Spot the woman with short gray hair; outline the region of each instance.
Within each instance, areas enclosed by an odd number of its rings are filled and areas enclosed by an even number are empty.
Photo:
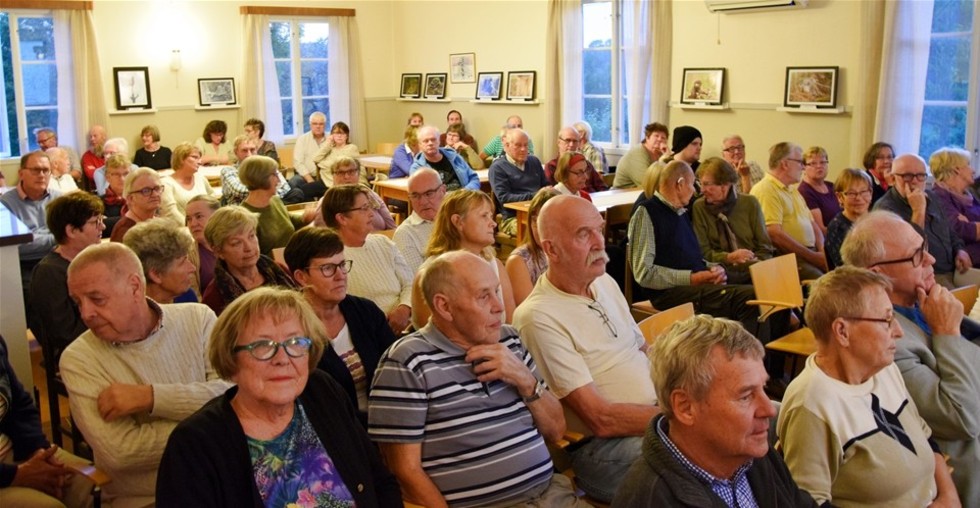
[[[187,231],[166,218],[155,218],[137,224],[127,231],[122,242],[136,253],[142,265],[146,282],[146,295],[161,304],[180,302],[197,302],[197,296],[192,288],[196,268],[191,259],[194,241]]]
[[[258,218],[257,232],[261,253],[270,256],[273,249],[284,247],[295,231],[313,220],[313,212],[311,208],[307,213],[288,212],[277,191],[279,180],[279,164],[270,157],[254,155],[241,162],[238,169],[239,178],[249,191],[248,195],[242,203],[244,208],[256,214]]]
[[[974,267],[980,267],[980,203],[970,190],[974,183],[975,177],[969,152],[960,148],[944,147],[935,151],[929,158],[929,166],[937,181],[932,193],[941,206],[953,232],[962,239]]]

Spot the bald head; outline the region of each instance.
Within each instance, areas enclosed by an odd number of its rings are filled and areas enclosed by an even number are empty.
[[[541,238],[541,246],[549,260],[548,277],[551,282],[566,292],[577,294],[590,283],[605,272],[605,267],[608,257],[605,252],[604,221],[593,204],[577,196],[562,195],[552,198],[542,208],[538,218],[538,233]]]
[[[67,272],[68,277],[86,270],[93,265],[100,264],[111,269],[117,280],[123,280],[134,274],[138,275],[145,285],[142,265],[136,253],[123,243],[111,242],[102,243],[88,247],[75,257],[69,266]]]
[[[469,252],[460,250],[440,255],[423,265],[420,284],[427,303],[432,312],[431,319],[433,324],[452,341],[466,348],[473,345],[499,342],[504,307],[497,293],[499,286],[499,280],[485,260]]]
[[[906,197],[913,191],[925,189],[925,181],[927,176],[926,163],[921,157],[916,154],[903,154],[894,159],[892,166],[892,173],[894,177],[894,185],[898,192],[902,197]]]
[[[513,115],[507,118],[507,125],[512,128],[516,128],[521,129],[523,128],[523,121],[521,117],[517,115]]]
[[[408,182],[409,199],[414,213],[423,219],[429,221],[434,221],[446,193],[441,177],[434,169],[427,167],[422,167],[410,176]]]

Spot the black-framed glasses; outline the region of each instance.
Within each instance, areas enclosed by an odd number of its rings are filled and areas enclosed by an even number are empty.
[[[104,215],[93,216],[93,217],[86,221],[86,224],[92,224],[90,225],[100,226],[104,225],[104,222],[107,217]]]
[[[445,186],[445,184],[439,184],[438,186],[427,191],[420,193],[409,193],[409,198],[413,200],[423,200],[423,199],[427,201],[433,199]]]
[[[847,198],[851,198],[852,199],[860,197],[867,198],[873,195],[870,189],[859,191],[848,191],[840,193]]]
[[[869,268],[876,266],[888,264],[899,264],[911,261],[912,267],[917,267],[922,264],[925,254],[928,253],[928,242],[923,241],[922,245],[909,257],[900,259],[882,261],[872,264]]]
[[[843,316],[840,318],[847,320],[861,321],[883,323],[887,326],[885,327],[889,329],[895,324],[896,320],[894,314],[886,318],[878,318],[855,316]]]
[[[559,141],[566,144],[577,143],[579,142],[579,139],[573,138],[561,138],[560,136]]]
[[[805,164],[804,160],[800,159],[786,158],[785,160],[796,162],[800,164],[801,166],[805,166]]]
[[[160,185],[155,186],[145,187],[144,188],[132,191],[132,193],[136,193],[141,195],[144,197],[149,197],[154,194],[161,194],[164,190],[164,186]]]
[[[289,357],[296,358],[301,358],[308,354],[313,342],[311,338],[298,336],[286,340],[280,343],[272,340],[259,340],[243,346],[235,346],[232,350],[234,354],[243,351],[248,351],[251,356],[256,359],[262,361],[267,361],[273,358],[281,347]]]
[[[588,304],[588,308],[594,312],[598,313],[608,331],[611,333],[614,338],[618,338],[618,331],[615,326],[611,321],[603,306],[599,302],[595,300]]]
[[[377,208],[373,203],[369,202],[364,205],[346,210],[345,209],[345,213],[360,211],[363,212],[372,212]]]
[[[343,273],[346,274],[351,271],[353,260],[345,260],[339,263],[325,263],[318,266],[311,266],[307,268],[308,271],[317,270],[325,277],[333,277],[338,269]]]
[[[926,173],[903,173],[901,174],[897,173],[893,173],[893,176],[901,178],[905,182],[909,183],[913,181],[917,181],[921,182],[925,181],[926,177]]]
[[[334,171],[331,173],[335,176],[345,176],[357,174],[359,173],[359,169],[350,169],[348,170]]]
[[[745,145],[735,145],[730,147],[722,149],[723,152],[744,152],[745,150]]]
[[[51,174],[51,169],[42,167],[27,167],[23,169],[36,176],[39,175],[46,175]]]

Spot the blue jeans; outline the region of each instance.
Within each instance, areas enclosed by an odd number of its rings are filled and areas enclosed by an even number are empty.
[[[641,454],[643,437],[639,436],[618,438],[594,438],[580,448],[571,453],[572,457],[572,466],[575,473],[576,483],[578,487],[597,500],[607,504],[611,502],[621,481],[632,464]]]

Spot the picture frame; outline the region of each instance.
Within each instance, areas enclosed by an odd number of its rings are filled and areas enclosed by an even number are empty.
[[[507,83],[507,100],[529,101],[533,101],[535,97],[536,71],[512,71],[508,72]]]
[[[503,72],[479,72],[477,78],[476,100],[500,100],[502,91]]]
[[[460,53],[456,54],[450,54],[450,78],[452,83],[473,83],[476,81],[475,62],[475,53]]]
[[[427,99],[443,99],[446,95],[447,77],[448,77],[447,73],[427,73],[425,76],[425,80],[424,97]]]
[[[145,109],[152,109],[152,101],[148,71],[148,67],[114,67],[113,72],[116,106],[116,110]]]
[[[422,73],[406,73],[401,75],[400,98],[420,98],[422,94]]]
[[[726,68],[684,68],[682,85],[681,104],[700,105],[721,105],[723,100]]]
[[[784,107],[810,108],[836,108],[839,73],[839,66],[825,66],[823,67],[787,67],[784,92]]]
[[[229,77],[227,78],[206,78],[198,79],[199,102],[201,107],[216,106],[224,106],[233,105],[237,103],[234,78]]]

